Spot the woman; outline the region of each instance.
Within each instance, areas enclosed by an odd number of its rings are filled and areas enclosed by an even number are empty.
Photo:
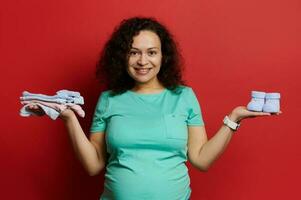
[[[143,199],[156,200],[188,200],[191,194],[189,175],[185,163],[188,159],[194,167],[202,171],[206,171],[224,150],[229,142],[240,121],[246,118],[259,116],[272,115],[269,113],[251,112],[242,106],[237,107],[228,114],[226,121],[212,138],[208,141],[205,129],[200,107],[196,96],[191,88],[185,85],[182,79],[180,57],[172,36],[164,26],[152,18],[142,18],[136,17],[125,20],[117,27],[105,46],[97,70],[98,77],[106,83],[108,89],[101,94],[97,103],[91,127],[89,140],[85,135],[73,111],[68,109],[59,116],[64,120],[75,151],[86,170],[91,175],[97,175],[106,167],[104,189],[101,199],[106,200],[139,200]],[[33,110],[39,107],[32,107]]]

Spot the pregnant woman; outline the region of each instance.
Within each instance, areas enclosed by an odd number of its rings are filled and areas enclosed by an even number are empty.
[[[100,94],[95,110],[89,137],[87,138],[80,125],[74,112],[70,109],[63,111],[60,115],[66,126],[75,151],[84,167],[91,176],[96,175],[105,170],[104,190],[99,199],[106,200],[186,200],[190,198],[191,193],[189,173],[185,163],[188,160],[196,168],[201,171],[206,171],[225,149],[233,134],[237,129],[241,121],[246,118],[271,115],[271,113],[257,112],[252,112],[240,105],[225,115],[224,122],[214,136],[208,140],[199,103],[192,88],[186,85],[182,79],[180,56],[173,38],[167,28],[153,18],[134,17],[129,19],[123,20],[115,30],[105,45],[97,69],[97,76],[103,79],[107,89]],[[38,106],[30,106],[36,112],[41,112]]]

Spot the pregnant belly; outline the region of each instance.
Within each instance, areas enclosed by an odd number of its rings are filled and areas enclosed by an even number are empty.
[[[101,199],[127,200],[131,199],[132,200],[139,200],[143,199],[148,200],[160,199],[169,200],[183,200],[187,199],[190,195],[190,181],[187,169],[183,168],[175,169],[167,172],[161,169],[154,169],[150,166],[144,167],[144,169],[135,170],[124,166],[122,167],[118,166],[110,166],[107,171],[105,175],[104,192]]]

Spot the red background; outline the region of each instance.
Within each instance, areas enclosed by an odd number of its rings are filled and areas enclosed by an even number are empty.
[[[1,3],[1,60],[1,107],[2,105],[0,144],[0,199],[64,200],[98,199],[103,187],[103,174],[93,177],[88,176],[76,158],[62,121],[53,121],[47,117],[39,118],[35,117],[25,118],[19,116],[19,97],[24,90],[52,95],[59,89],[79,90],[85,98],[84,108],[88,117],[79,120],[87,135],[98,96],[103,88],[97,84],[94,76],[95,66],[100,51],[113,29],[122,19],[136,15],[153,16],[169,27],[179,44],[185,59],[185,78],[196,93],[201,105],[208,135],[212,137],[220,127],[223,117],[235,107],[248,104],[252,90],[281,93],[281,109],[284,114],[277,116],[248,119],[242,122],[241,128],[233,138],[225,152],[207,173],[199,172],[188,163],[192,190],[192,200],[222,200],[301,199],[300,190],[301,167],[300,134],[300,79],[301,50],[300,33],[300,0],[257,0],[249,1],[231,0],[227,1],[215,0],[179,0],[175,1],[155,0],[134,1],[60,0],[45,1],[33,0],[22,1],[12,0]]]

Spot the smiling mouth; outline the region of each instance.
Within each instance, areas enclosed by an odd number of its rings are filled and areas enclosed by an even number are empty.
[[[148,73],[152,68],[134,68],[137,74],[142,75],[144,75]]]

